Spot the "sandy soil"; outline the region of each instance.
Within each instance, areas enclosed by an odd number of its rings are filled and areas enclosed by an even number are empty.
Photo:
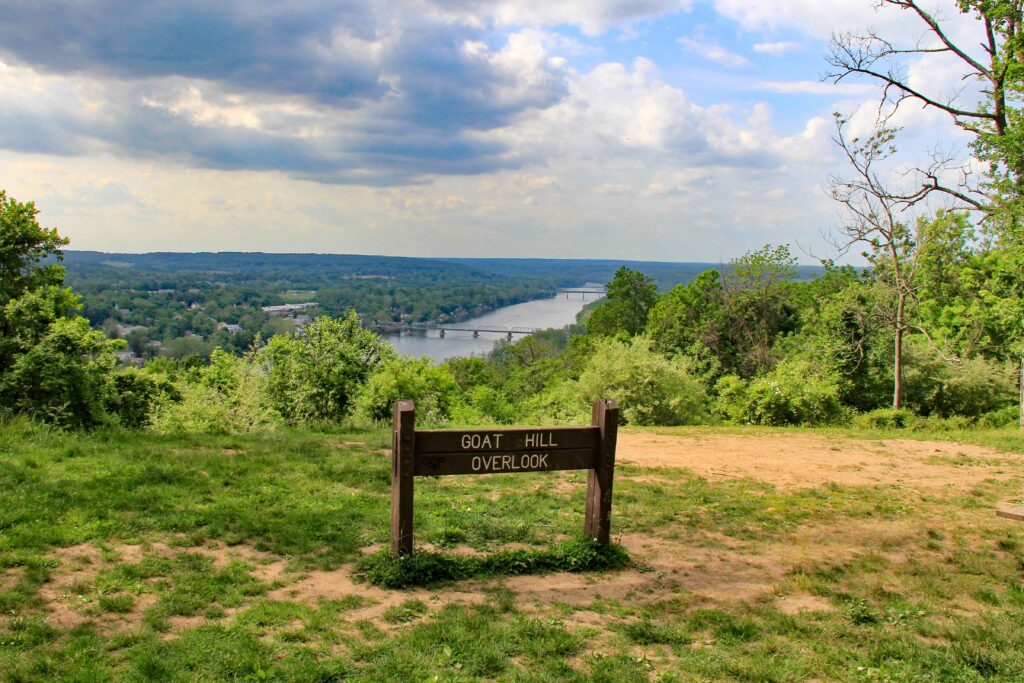
[[[829,483],[848,485],[895,485],[921,489],[941,488],[948,485],[963,487],[988,479],[1005,479],[1021,475],[1024,470],[1024,454],[1003,453],[987,447],[936,441],[897,440],[837,440],[811,434],[760,434],[754,435],[718,434],[676,436],[624,431],[618,435],[617,461],[648,467],[686,468],[710,480],[748,477],[769,483],[785,490],[820,486]]]

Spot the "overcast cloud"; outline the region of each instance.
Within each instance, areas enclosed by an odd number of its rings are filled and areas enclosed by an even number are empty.
[[[822,254],[821,231],[836,221],[820,185],[839,160],[829,139],[831,111],[866,112],[872,88],[855,82],[836,87],[820,82],[828,32],[874,25],[916,39],[903,12],[875,13],[869,0],[844,0],[824,6],[809,0],[735,1],[442,2],[228,1],[0,0],[0,185],[20,199],[36,199],[45,220],[71,236],[74,248],[138,251],[172,249],[366,252],[414,255],[473,255],[725,260],[768,242],[789,242]],[[924,144],[951,133],[940,116],[908,112],[903,121]],[[927,75],[955,85],[958,74],[929,68]],[[969,32],[971,22],[957,21],[953,30]]]

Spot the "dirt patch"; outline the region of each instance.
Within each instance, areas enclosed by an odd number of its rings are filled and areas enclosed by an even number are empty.
[[[24,574],[25,571],[23,567],[16,567],[10,569],[0,570],[0,591],[4,591],[11,590],[18,582]]]
[[[744,435],[730,434],[666,435],[624,431],[618,435],[617,461],[648,467],[683,467],[710,480],[750,478],[770,483],[784,490],[815,487],[831,483],[854,486],[867,485],[893,485],[910,488],[932,489],[950,486],[965,488],[989,479],[1007,479],[1024,476],[1024,455],[999,452],[986,447],[945,442],[898,439],[871,441],[865,440],[833,439],[811,434],[770,434]],[[972,462],[972,467],[961,466],[963,461]],[[648,481],[657,481],[651,475],[644,475]]]
[[[775,605],[778,610],[789,615],[795,615],[804,612],[830,612],[835,611],[835,607],[826,599],[818,596],[806,595],[792,595],[780,598],[776,600]]]
[[[53,554],[59,562],[58,566],[51,574],[51,580],[40,588],[39,594],[49,609],[48,622],[57,629],[67,630],[72,629],[91,619],[84,611],[88,604],[84,602],[75,588],[92,585],[103,564],[103,559],[100,550],[91,544],[81,544],[56,550]]]
[[[433,609],[449,603],[464,604],[482,604],[488,597],[481,589],[481,585],[476,583],[436,590],[427,589],[387,590],[377,588],[367,584],[356,584],[352,578],[353,566],[349,564],[330,571],[314,571],[304,575],[293,583],[270,592],[267,597],[273,600],[298,601],[314,606],[322,600],[339,600],[356,595],[369,603],[346,614],[346,619],[353,622],[364,620],[373,622],[375,626],[383,630],[394,628],[381,619],[387,609],[410,599],[418,599]]]
[[[93,622],[103,632],[121,631],[140,627],[146,610],[155,605],[159,598],[156,594],[146,592],[133,596],[131,610],[123,613],[99,612],[95,593],[95,582],[99,573],[120,563],[135,564],[148,555],[155,554],[169,558],[188,553],[197,553],[211,558],[215,568],[221,568],[239,559],[250,565],[254,576],[267,583],[281,582],[286,579],[288,563],[285,558],[244,545],[228,546],[221,544],[212,544],[196,547],[175,547],[159,542],[155,543],[111,546],[105,558],[100,549],[90,544],[83,544],[57,550],[53,554],[59,563],[51,574],[51,579],[39,589],[39,594],[47,608],[49,624],[57,628],[67,630],[86,622]],[[206,621],[205,617],[172,617],[170,621],[172,632],[192,628]],[[147,579],[146,584],[153,585],[164,580],[159,578]]]

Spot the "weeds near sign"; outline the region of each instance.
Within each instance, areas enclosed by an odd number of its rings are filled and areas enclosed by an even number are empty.
[[[398,555],[387,549],[365,557],[357,563],[357,577],[383,588],[393,589],[473,578],[530,574],[561,571],[576,572],[609,570],[629,566],[631,561],[625,549],[615,544],[602,545],[588,538],[564,542],[548,550],[507,550],[479,556],[462,556],[444,553],[420,551],[409,555]]]

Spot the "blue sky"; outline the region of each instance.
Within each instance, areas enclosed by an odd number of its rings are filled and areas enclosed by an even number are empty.
[[[0,186],[19,199],[35,199],[44,220],[72,238],[72,248],[118,251],[255,250],[443,256],[532,256],[724,261],[769,242],[791,244],[804,262],[831,254],[823,236],[839,219],[821,186],[843,167],[831,139],[831,111],[848,111],[859,128],[869,126],[877,93],[868,83],[823,84],[829,33],[872,26],[910,42],[921,32],[900,10],[874,11],[872,0],[641,0],[340,2],[336,0],[228,1],[0,0]],[[920,110],[901,112],[909,161],[935,143],[964,145],[939,114]],[[941,90],[957,82],[956,72],[911,64],[911,75]],[[956,36],[972,37],[973,23],[942,2],[936,6]]]

